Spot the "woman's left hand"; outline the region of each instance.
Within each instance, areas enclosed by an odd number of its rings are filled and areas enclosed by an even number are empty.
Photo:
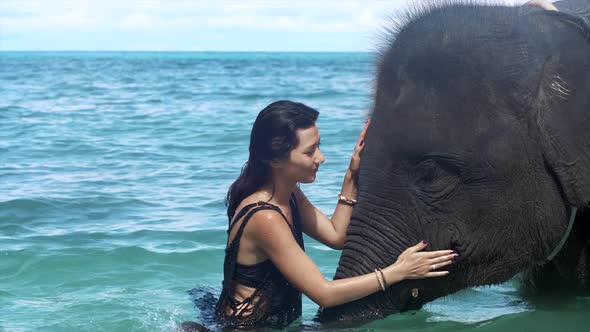
[[[360,155],[365,145],[365,137],[369,126],[371,122],[370,119],[366,121],[363,129],[360,134],[354,149],[351,159],[349,167],[349,171],[354,178],[355,177],[360,165]]]

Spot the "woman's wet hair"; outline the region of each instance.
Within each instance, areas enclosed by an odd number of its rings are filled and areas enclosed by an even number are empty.
[[[288,159],[290,152],[298,145],[296,130],[309,128],[313,126],[317,119],[319,112],[312,108],[300,103],[284,100],[271,103],[259,113],[254,123],[250,137],[249,154],[248,160],[243,167],[240,175],[230,187],[226,199],[227,213],[231,222],[236,209],[242,200],[262,187],[271,177],[271,162]]]

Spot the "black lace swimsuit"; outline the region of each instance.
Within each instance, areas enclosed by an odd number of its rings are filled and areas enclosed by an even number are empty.
[[[258,202],[246,206],[232,219],[236,221],[228,227],[228,235],[237,221],[244,217],[234,238],[227,246],[224,264],[224,279],[222,285],[222,292],[215,308],[215,315],[218,322],[224,326],[240,328],[273,327],[280,328],[288,325],[301,316],[301,293],[288,282],[272,262],[268,260],[252,265],[245,265],[237,263],[238,250],[241,236],[250,218],[257,212],[261,210],[275,210],[283,216],[284,221],[288,223],[286,218],[277,206],[264,202]],[[295,198],[291,196],[290,205],[293,217],[293,226],[290,227],[294,237],[302,249],[304,248],[300,219]],[[234,297],[236,283],[256,289],[252,295],[242,301],[237,301]]]

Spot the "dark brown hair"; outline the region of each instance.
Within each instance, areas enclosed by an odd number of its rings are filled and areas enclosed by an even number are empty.
[[[251,131],[248,160],[243,167],[240,175],[229,188],[226,200],[228,219],[232,219],[237,207],[243,199],[258,190],[271,176],[271,168],[270,163],[288,158],[291,150],[298,145],[296,130],[309,128],[314,125],[319,114],[316,110],[303,104],[285,100],[281,100],[272,103],[266,107],[258,114]]]

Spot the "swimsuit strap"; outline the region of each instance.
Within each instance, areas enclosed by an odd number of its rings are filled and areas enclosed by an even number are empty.
[[[261,205],[261,204],[265,202],[260,201],[258,202],[249,204],[245,206],[236,214],[235,214],[233,218],[229,219],[228,224],[228,234],[239,219],[241,218],[253,207]]]
[[[275,205],[267,202],[261,201],[257,201],[259,202],[252,203],[245,206],[236,214],[234,214],[234,217],[228,220],[228,228],[227,232],[229,233],[233,227],[234,224],[243,217],[244,214],[253,207],[263,205],[268,205],[279,208]],[[289,201],[293,217],[295,214],[294,207],[297,208],[297,204],[295,195],[291,194]],[[285,215],[279,210],[284,218],[287,219]]]
[[[234,218],[235,222],[234,221],[228,230],[228,236],[229,238],[229,233],[233,227],[244,214],[246,215],[233,239],[231,243],[228,248],[233,246],[238,243],[245,228],[245,227],[252,216],[257,212],[261,210],[273,210],[281,214],[281,215],[293,233],[294,229],[289,223],[287,217],[283,213],[280,208],[272,204],[261,201],[248,205],[242,209],[238,215]]]

